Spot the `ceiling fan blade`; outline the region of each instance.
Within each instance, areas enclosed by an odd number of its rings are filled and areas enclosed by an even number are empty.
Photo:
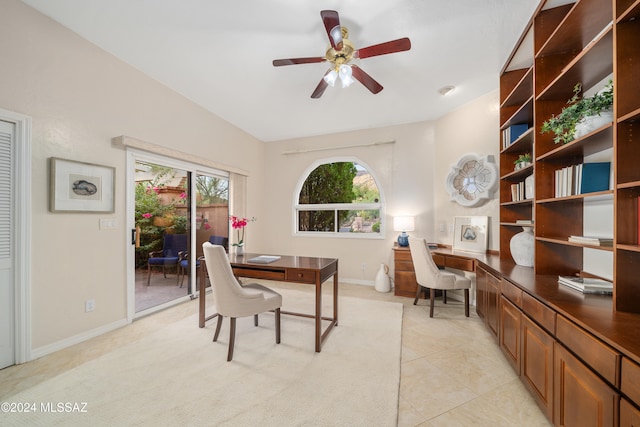
[[[331,46],[337,51],[341,51],[343,46],[342,39],[342,32],[340,24],[339,16],[337,11],[329,10],[321,10],[321,15]]]
[[[273,60],[273,66],[282,66],[299,64],[316,63],[323,62],[327,59],[323,57],[308,57],[306,58],[301,58],[281,59]]]
[[[315,89],[310,98],[317,99],[321,97],[328,86],[328,83],[325,81],[324,76],[326,76],[331,70],[330,68],[325,74]]]
[[[359,81],[368,89],[374,94],[376,94],[383,90],[383,86],[382,86],[369,75],[356,65],[351,65],[352,75],[355,79]]]
[[[403,38],[395,40],[363,48],[356,51],[353,56],[361,59],[375,56],[382,55],[404,51],[410,50],[411,44],[409,38]]]

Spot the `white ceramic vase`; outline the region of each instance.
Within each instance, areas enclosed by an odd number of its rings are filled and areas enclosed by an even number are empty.
[[[380,268],[376,274],[375,283],[375,287],[376,291],[381,292],[388,292],[391,290],[390,279],[388,275],[389,268],[385,264],[381,264]]]
[[[235,252],[237,256],[241,256],[244,255],[244,246],[242,245],[237,245],[236,247],[235,245],[236,250]]]
[[[533,229],[530,227],[523,227],[523,231],[516,234],[511,238],[510,245],[511,254],[516,264],[523,266],[530,267],[534,267],[534,240]]]
[[[599,115],[589,116],[586,117],[576,124],[576,131],[574,137],[577,139],[613,121],[613,111],[606,110],[608,111],[602,111]]]

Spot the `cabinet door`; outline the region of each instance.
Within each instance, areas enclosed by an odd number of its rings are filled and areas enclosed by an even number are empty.
[[[620,403],[620,427],[640,427],[640,411],[630,404],[627,400],[623,398]]]
[[[499,329],[499,312],[498,312],[500,297],[500,280],[491,274],[487,272],[486,305],[485,317],[486,325],[493,334],[496,339],[498,339]]]
[[[549,420],[553,420],[553,360],[554,338],[547,333],[526,316],[523,316],[521,337],[522,345],[521,377],[525,385],[529,390]]]
[[[476,270],[476,312],[481,319],[485,320],[486,302],[487,275],[487,273],[485,270],[479,267]]]
[[[554,421],[556,426],[579,427],[605,427],[617,425],[619,404],[619,395],[610,387],[560,344],[556,342],[554,346]]]
[[[515,371],[519,376],[521,371],[520,360],[521,344],[520,346],[521,335],[522,315],[519,309],[506,298],[501,297],[500,310],[500,339],[500,346],[507,359],[511,364]]]

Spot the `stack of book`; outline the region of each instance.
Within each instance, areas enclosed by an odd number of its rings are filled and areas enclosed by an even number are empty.
[[[584,293],[597,294],[613,294],[613,285],[612,283],[602,279],[565,276],[559,276],[558,284]]]
[[[596,246],[613,246],[613,238],[598,237],[592,236],[577,236],[573,235],[568,238],[569,243],[570,242],[584,244]]]
[[[502,131],[502,143],[503,149],[507,148],[525,133],[529,128],[527,124],[517,124],[508,127]]]
[[[519,219],[515,221],[516,224],[521,225],[533,225],[533,220],[527,219]]]
[[[610,162],[597,162],[595,163],[588,163],[569,166],[555,171],[555,197],[564,197],[608,190],[610,189],[610,172],[611,174]]]

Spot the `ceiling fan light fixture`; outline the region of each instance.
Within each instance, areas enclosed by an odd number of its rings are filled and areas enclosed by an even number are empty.
[[[352,71],[351,66],[344,64],[339,67],[339,69],[338,73],[342,83],[342,87],[344,88],[348,87],[355,81],[352,76]]]
[[[338,72],[334,71],[336,70],[332,70],[324,76],[324,81],[332,87],[334,87],[336,81],[338,77]]]

